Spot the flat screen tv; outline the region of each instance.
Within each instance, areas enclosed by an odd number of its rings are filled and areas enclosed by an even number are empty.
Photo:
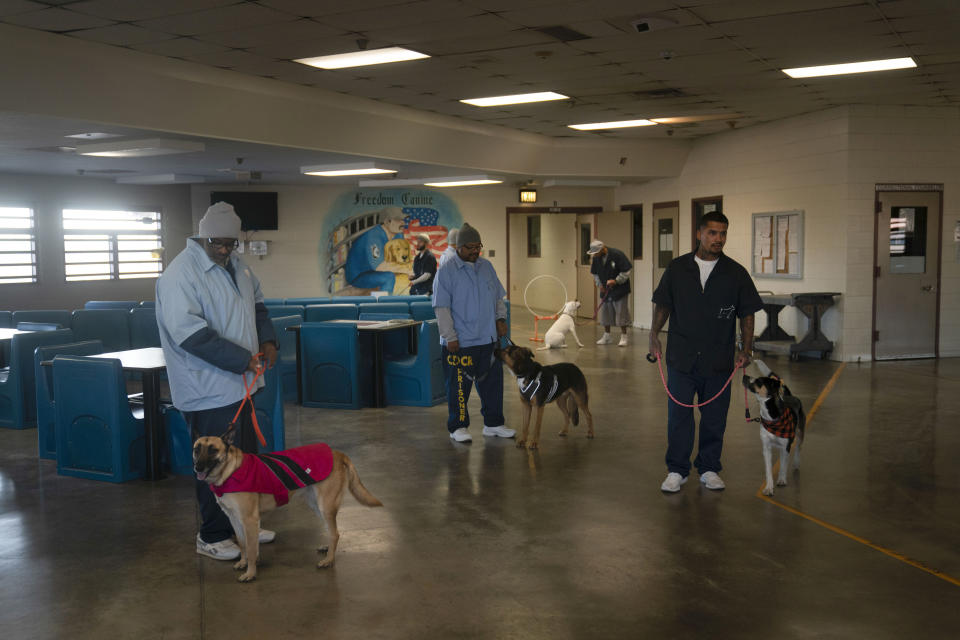
[[[226,192],[212,191],[210,195],[210,204],[222,201],[232,205],[241,220],[243,231],[278,230],[278,201],[276,192],[245,191],[241,192]]]

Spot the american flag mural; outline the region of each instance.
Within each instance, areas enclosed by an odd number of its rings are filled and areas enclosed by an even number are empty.
[[[402,209],[407,226],[404,230],[404,237],[413,245],[415,241],[414,236],[420,233],[426,233],[430,238],[430,249],[436,258],[440,256],[447,247],[448,228],[438,223],[440,213],[436,209],[420,207],[407,207]]]

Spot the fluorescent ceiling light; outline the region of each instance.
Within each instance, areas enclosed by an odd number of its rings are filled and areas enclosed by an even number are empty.
[[[838,75],[881,71],[898,69],[915,68],[918,64],[910,57],[868,61],[818,66],[786,69],[781,70],[792,78],[805,78]]]
[[[138,157],[155,156],[200,151],[206,150],[203,143],[182,140],[168,139],[143,139],[141,140],[131,140],[85,145],[77,147],[76,154],[103,157]]]
[[[500,106],[504,105],[521,104],[555,100],[567,99],[570,97],[554,92],[540,92],[536,93],[521,94],[460,100],[460,102],[480,107]]]
[[[446,177],[425,179],[423,183],[425,186],[438,187],[453,187],[483,185],[496,184],[501,184],[503,180],[493,179],[486,175],[476,175],[474,176]]]
[[[120,134],[115,134],[99,132],[90,132],[88,133],[82,133],[66,135],[65,137],[69,138],[84,139],[88,140],[105,139],[120,137],[124,137]]]
[[[569,128],[581,130],[597,130],[648,126],[658,124],[652,120],[642,119],[638,120],[632,120],[592,123],[568,125]]]
[[[658,118],[651,118],[650,120],[659,124],[675,124],[692,123],[719,120],[730,120],[743,117],[740,113],[726,113],[724,114],[709,114],[685,116]]]
[[[377,167],[373,161],[368,162],[348,163],[325,165],[304,166],[300,168],[302,174],[329,177],[364,175],[387,174],[397,173],[397,170]]]
[[[323,69],[337,69],[397,62],[427,58],[431,56],[401,47],[389,47],[372,50],[364,50],[348,53],[297,59],[293,60],[295,62]]]
[[[167,174],[145,175],[120,177],[115,180],[119,184],[139,184],[143,185],[162,184],[188,184],[205,182],[205,178],[202,176],[172,173]]]

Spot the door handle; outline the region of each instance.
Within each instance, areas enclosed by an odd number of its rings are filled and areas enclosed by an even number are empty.
[[[931,292],[933,289],[933,285],[926,285],[928,286],[923,286],[921,287],[921,291],[927,292]]]

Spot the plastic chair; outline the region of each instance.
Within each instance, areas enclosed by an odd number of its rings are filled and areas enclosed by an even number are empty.
[[[410,302],[410,314],[413,319],[418,320],[431,320],[436,318],[435,312],[431,301],[421,302],[422,301]]]
[[[271,318],[281,317],[285,316],[296,315],[302,320],[304,317],[304,306],[298,305],[266,305],[270,319]]]
[[[57,432],[57,474],[113,482],[121,482],[141,477],[145,460],[145,433],[141,408],[132,411],[128,402],[121,363],[117,359],[74,356],[56,356],[53,362],[53,371]]]
[[[73,342],[73,332],[67,328],[63,330],[23,333],[11,337],[10,367],[0,374],[0,428],[24,429],[36,426],[36,383],[33,357],[36,347]]]
[[[260,445],[258,440],[258,448],[261,453],[281,450],[285,448],[284,389],[280,367],[275,366],[264,371],[263,378],[265,384],[253,397],[254,405],[259,427],[267,443],[267,446]],[[296,391],[295,382],[295,367],[294,370],[294,396]]]
[[[32,322],[19,322],[16,327],[17,330],[26,331],[53,331],[63,329],[59,324],[52,323]]]
[[[303,405],[309,407],[360,409],[363,401],[360,390],[360,367],[356,325],[318,322],[306,322],[301,325],[301,370],[303,393]]]
[[[12,324],[15,326],[21,322],[34,322],[58,324],[62,327],[67,328],[71,326],[71,315],[70,311],[64,310],[22,310],[13,312]]]
[[[130,349],[130,334],[129,321],[130,311],[126,309],[82,309],[73,311],[71,327],[77,340],[100,340],[103,344],[106,351],[110,352]]]
[[[311,305],[305,308],[305,320],[308,322],[318,322],[341,319],[352,320],[358,319],[358,307],[354,304],[325,304],[323,305]]]
[[[422,301],[429,301],[430,297],[426,295],[386,295],[382,296],[377,296],[377,303],[392,303],[403,302],[409,304]]]
[[[139,307],[146,308],[155,308],[156,305],[155,301],[141,301],[138,305]]]
[[[352,304],[375,303],[377,299],[373,296],[342,296],[336,297],[329,299],[329,303],[334,304]]]
[[[436,320],[424,321],[420,328],[417,354],[404,358],[384,361],[384,388],[387,405],[418,406],[433,406],[445,402],[446,397],[439,339],[439,333]]]
[[[279,306],[284,305],[284,299],[280,298],[264,298],[263,302],[267,306],[272,306],[270,305]]]
[[[11,328],[13,320],[12,317],[12,312],[8,311],[0,311],[0,328]]]
[[[58,355],[74,355],[87,356],[105,352],[101,341],[85,341],[59,345],[37,347],[34,354],[34,367],[36,386],[36,395],[38,438],[38,453],[40,458],[51,459],[56,459],[56,431],[55,398],[53,394],[53,371],[51,366],[42,366],[42,362],[51,360]]]
[[[89,301],[84,304],[84,309],[123,309],[128,311],[133,308],[138,306],[138,301]]]
[[[409,304],[402,302],[387,302],[385,303],[375,303],[361,304],[357,305],[360,314],[368,313],[385,314],[404,314],[409,317]]]
[[[330,302],[330,299],[325,297],[301,297],[299,298],[288,298],[284,299],[282,304],[286,306],[305,306],[317,304],[324,304]]]
[[[138,307],[130,310],[128,319],[130,336],[129,342],[132,349],[136,349],[161,346],[155,307]]]
[[[279,359],[277,365],[282,386],[284,399],[295,402],[297,385],[296,372],[296,337],[295,333],[285,330],[289,327],[302,324],[302,318],[296,315],[271,318],[279,345]]]

